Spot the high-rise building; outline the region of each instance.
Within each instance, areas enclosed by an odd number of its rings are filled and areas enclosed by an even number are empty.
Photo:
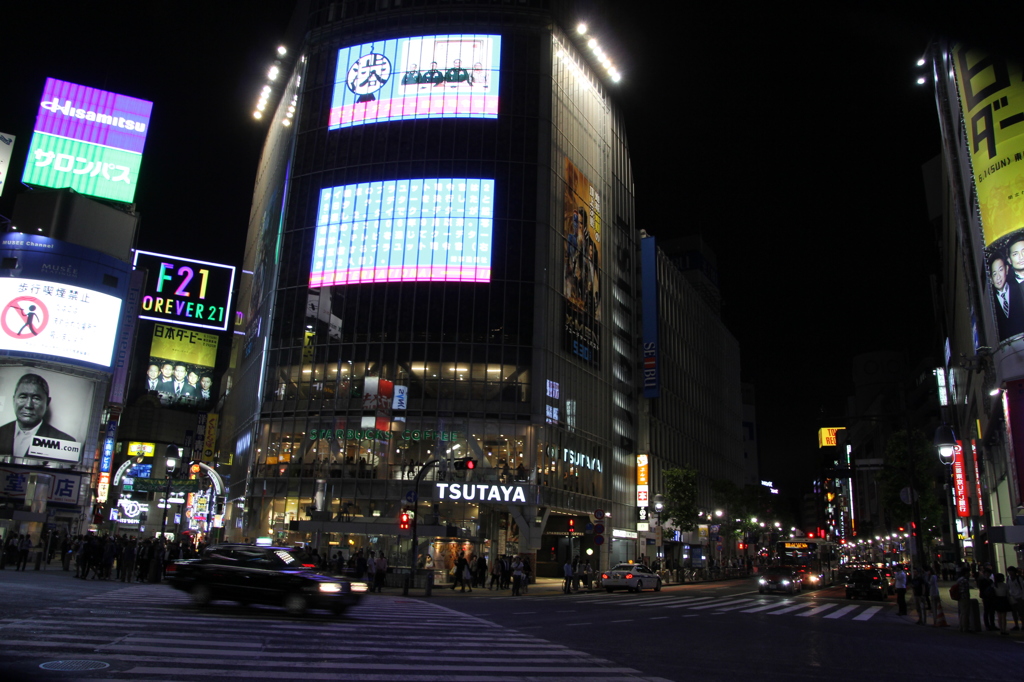
[[[270,128],[257,182],[241,290],[236,388],[227,420],[237,436],[232,496],[246,506],[235,522],[248,535],[269,535],[280,541],[316,538],[321,547],[381,549],[400,559],[409,546],[398,539],[397,518],[404,507],[415,511],[420,557],[449,562],[456,554],[535,554],[536,571],[553,573],[568,555],[592,550],[614,560],[633,555],[633,475],[637,297],[632,182],[624,132],[608,91],[614,74],[587,45],[589,39],[541,1],[506,7],[471,3],[426,8],[346,2],[311,2],[304,42],[288,47],[264,110]],[[602,535],[584,534],[597,509],[611,517]],[[459,470],[463,457],[475,459],[476,469]]]
[[[398,515],[411,510],[417,561],[448,568],[459,554],[531,556],[537,575],[557,575],[568,556],[590,557],[595,568],[645,552],[638,540],[636,469],[640,391],[640,232],[634,221],[633,181],[623,123],[613,100],[619,73],[597,34],[578,25],[569,3],[369,3],[312,1],[296,15],[296,44],[283,46],[253,115],[269,126],[255,190],[240,292],[233,381],[221,423],[235,457],[229,493],[229,532],[238,538],[270,537],[279,542],[311,542],[332,555],[381,550],[402,564],[412,555]],[[738,358],[733,341],[721,361],[735,371],[735,424],[728,433],[741,457]]]

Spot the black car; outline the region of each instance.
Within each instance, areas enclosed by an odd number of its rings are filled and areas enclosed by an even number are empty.
[[[888,594],[889,588],[888,582],[878,569],[860,569],[852,572],[846,583],[846,598],[851,599],[855,596],[862,598],[876,598],[880,600],[885,600]]]
[[[787,566],[778,566],[769,568],[758,578],[758,591],[762,594],[766,592],[781,591],[791,594],[799,592],[803,589],[802,576],[799,571]]]
[[[173,571],[168,572],[168,580],[173,587],[190,593],[194,602],[201,606],[217,600],[230,600],[246,605],[252,603],[282,605],[290,614],[300,615],[308,609],[327,609],[339,615],[356,602],[367,589],[366,584],[316,573],[316,566],[299,551],[281,547],[260,547],[238,544],[224,544],[208,547],[200,558],[175,562]]]

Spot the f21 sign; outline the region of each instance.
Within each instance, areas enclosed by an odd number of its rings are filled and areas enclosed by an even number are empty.
[[[223,331],[227,330],[230,316],[229,309],[232,297],[235,271],[233,266],[144,251],[135,251],[134,269],[148,271],[147,283],[141,301],[139,318],[201,328]]]

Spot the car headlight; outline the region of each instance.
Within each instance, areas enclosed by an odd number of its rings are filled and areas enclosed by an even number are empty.
[[[336,593],[342,591],[342,586],[340,583],[332,582],[323,582],[319,584],[319,592]]]
[[[364,593],[368,591],[368,587],[367,583],[363,582],[351,582],[351,591],[354,593]]]
[[[766,579],[762,577],[762,578],[759,579],[759,583],[761,584],[765,584],[767,583]]]
[[[789,585],[790,583],[790,581],[788,580],[783,580],[782,583],[784,585]]]

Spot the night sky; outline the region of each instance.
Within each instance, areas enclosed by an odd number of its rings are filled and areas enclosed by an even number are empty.
[[[756,385],[763,478],[773,479],[789,497],[808,492],[818,459],[816,428],[840,425],[854,354],[885,349],[907,353],[914,361],[940,351],[929,279],[937,271],[935,235],[928,225],[920,166],[940,152],[933,88],[914,84],[921,71],[915,64],[936,32],[955,31],[977,38],[979,19],[840,11],[830,6],[828,15],[798,15],[779,5],[776,12],[744,13],[735,8],[694,10],[692,3],[656,3],[661,9],[636,12],[636,3],[607,2],[604,10],[583,16],[625,78],[610,89],[625,114],[635,180],[637,226],[662,239],[698,233],[717,255],[725,323],[741,344],[743,378]],[[6,8],[0,58],[0,132],[18,136],[0,208],[0,215],[11,216],[43,82],[49,76],[154,101],[154,111],[135,202],[142,217],[139,248],[240,264],[255,174],[266,126],[250,116],[275,49],[285,34],[293,3],[283,2],[37,2]],[[984,36],[997,46],[1014,46],[1015,20],[987,24]]]

